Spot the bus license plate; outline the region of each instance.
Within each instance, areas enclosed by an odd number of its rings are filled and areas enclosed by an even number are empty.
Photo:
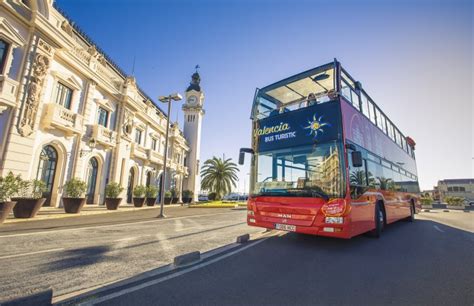
[[[294,232],[296,231],[296,227],[295,225],[279,224],[275,224],[275,229],[279,230],[290,231]]]

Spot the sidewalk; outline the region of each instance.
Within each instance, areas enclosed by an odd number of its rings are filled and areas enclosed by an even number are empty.
[[[130,205],[121,205],[117,211],[108,211],[105,207],[94,205],[95,206],[85,207],[80,214],[65,214],[62,208],[43,208],[35,218],[29,219],[14,219],[13,215],[2,224],[0,224],[0,235],[20,234],[38,231],[54,231],[66,228],[79,228],[118,224],[127,224],[144,221],[153,220],[157,220],[160,208],[159,206],[135,208]],[[167,219],[198,215],[213,215],[236,210],[235,208],[196,208],[190,209],[186,206],[182,206],[178,205],[164,205],[164,213]]]
[[[76,214],[65,213],[64,208],[50,207],[42,207],[38,214],[33,218],[15,218],[12,212],[4,223],[5,224],[23,222],[29,222],[43,220],[47,220],[61,218],[68,218],[73,217],[94,215],[134,211],[141,210],[141,211],[159,208],[159,205],[151,206],[136,207],[132,204],[121,204],[117,210],[107,210],[106,205],[84,205],[80,213]],[[166,205],[165,207],[177,207],[182,206],[179,204],[174,204],[170,205]]]

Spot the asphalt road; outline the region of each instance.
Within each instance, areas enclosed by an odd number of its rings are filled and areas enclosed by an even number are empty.
[[[87,216],[44,221],[36,221],[14,224],[0,228],[0,296],[0,301],[34,292],[43,288],[52,287],[56,297],[129,277],[168,264],[173,261],[174,256],[198,250],[204,252],[234,242],[238,235],[261,231],[261,229],[249,229],[245,222],[246,210],[175,208],[167,210],[169,219],[156,219],[157,210],[126,215],[122,214],[106,214],[99,216]]]
[[[157,281],[154,285],[129,288],[126,294],[121,293],[101,301],[99,305],[474,305],[474,214],[459,212],[418,213],[415,223],[401,222],[387,226],[380,240],[361,236],[348,240],[340,240],[280,232],[233,255],[211,264],[200,267],[178,276]]]

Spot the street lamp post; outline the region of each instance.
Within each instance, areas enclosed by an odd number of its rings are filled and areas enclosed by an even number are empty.
[[[160,214],[156,218],[165,218],[164,211],[164,190],[166,179],[167,166],[168,146],[169,129],[170,125],[171,105],[171,101],[178,101],[182,100],[182,96],[178,93],[175,93],[168,96],[160,96],[158,100],[164,103],[168,103],[167,120],[166,136],[165,140],[164,157],[164,164],[163,175],[161,180],[160,197]]]

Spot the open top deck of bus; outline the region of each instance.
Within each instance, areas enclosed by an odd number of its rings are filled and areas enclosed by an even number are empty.
[[[361,83],[353,79],[335,58],[334,62],[323,65],[298,74],[285,79],[257,90],[253,104],[251,116],[251,120],[258,120],[270,117],[279,114],[289,112],[317,104],[328,102],[341,97],[365,116],[377,127],[412,158],[415,159],[414,150],[415,142],[409,137],[405,137],[395,125],[374,102],[362,87]]]

